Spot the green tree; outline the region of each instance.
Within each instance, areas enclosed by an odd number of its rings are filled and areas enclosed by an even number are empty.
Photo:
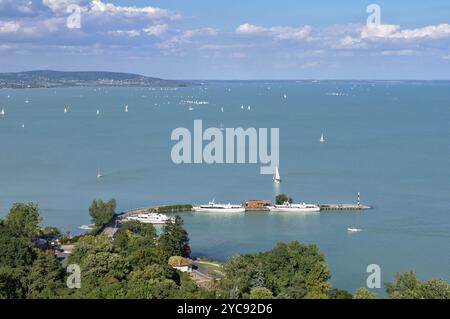
[[[63,282],[63,274],[61,266],[55,257],[55,255],[47,251],[37,250],[37,257],[33,263],[29,277],[30,281],[28,291],[28,298],[38,299],[56,298],[58,291],[64,287]]]
[[[159,238],[158,245],[162,254],[166,257],[166,261],[171,256],[180,256],[188,258],[190,255],[189,239],[187,231],[184,228],[182,218],[176,215],[174,222],[168,221],[164,226],[161,234]]]
[[[81,264],[84,259],[89,255],[98,253],[103,252],[111,253],[115,251],[114,246],[109,238],[105,235],[93,236],[95,235],[88,235],[80,238],[75,245],[69,257],[69,262],[75,264]]]
[[[37,205],[33,203],[14,203],[11,208],[7,217],[5,223],[11,230],[15,237],[19,237],[32,238],[39,234],[39,225],[41,220],[39,214],[39,210]]]
[[[250,292],[250,294],[249,298],[252,299],[271,299],[273,298],[273,294],[272,293],[269,289],[262,287],[255,287],[257,288],[253,288]]]
[[[419,289],[420,283],[416,276],[414,272],[407,272],[405,273],[400,273],[396,274],[394,279],[392,283],[385,283],[386,292],[390,298],[395,299],[415,299],[419,297]]]
[[[6,224],[0,221],[0,266],[6,266],[14,268],[21,267],[29,267],[34,259],[34,253],[31,242],[29,238],[20,237],[16,237],[17,230],[13,229]]]
[[[433,279],[426,281],[422,281],[418,280],[414,272],[407,272],[405,273],[399,273],[395,275],[393,282],[385,284],[387,295],[393,299],[450,299],[450,284],[442,279]]]
[[[116,205],[116,201],[114,198],[106,202],[99,200],[94,200],[89,208],[89,212],[91,217],[91,222],[97,227],[95,228],[100,228],[107,224],[115,214]]]
[[[229,259],[224,265],[225,278],[221,282],[220,295],[225,296],[232,290],[234,296],[245,297],[250,295],[253,288],[255,288],[255,278],[260,277],[261,269],[264,269],[264,285],[276,298],[328,298],[327,292],[330,290],[331,286],[328,281],[329,277],[329,272],[323,257],[318,251],[316,245],[304,245],[296,241],[289,243],[279,243],[271,250],[264,253],[239,255]],[[258,265],[262,263],[262,267]]]
[[[361,288],[357,289],[353,298],[354,299],[377,299],[377,295],[375,293],[371,292],[368,289],[364,288]]]
[[[336,289],[332,289],[329,293],[329,298],[332,299],[353,299],[353,295],[349,292],[345,290]]]
[[[280,194],[276,196],[276,203],[277,205],[281,205],[287,202],[292,204],[293,203],[293,199],[290,197],[289,197],[284,194]]]
[[[18,268],[14,268],[7,266],[0,266],[0,299],[21,299],[25,297],[26,291],[26,279],[25,281],[26,271],[22,267]]]

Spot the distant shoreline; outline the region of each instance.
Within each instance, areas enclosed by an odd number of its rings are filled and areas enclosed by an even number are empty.
[[[0,88],[18,89],[41,88],[48,88],[52,89],[56,88],[79,87],[184,87],[191,84],[184,81],[168,80],[129,73],[108,72],[94,71],[85,71],[69,72],[46,70],[39,70],[37,71],[32,71],[13,73],[0,73]]]

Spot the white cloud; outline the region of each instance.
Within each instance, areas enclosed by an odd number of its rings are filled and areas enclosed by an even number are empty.
[[[151,26],[148,27],[143,29],[142,31],[148,35],[156,36],[159,37],[163,35],[168,29],[168,25],[166,24],[160,24]]]
[[[109,3],[105,3],[99,0],[93,0],[90,5],[89,12],[96,14],[103,14],[118,15],[122,14],[126,16],[132,17],[137,16],[146,16],[151,19],[159,19],[166,18],[171,20],[180,19],[181,15],[171,10],[163,9],[156,7],[148,6],[144,7],[128,6],[117,6],[113,4]]]
[[[141,35],[141,32],[138,30],[111,30],[113,31],[108,31],[109,36],[110,35],[117,36],[126,36],[131,38],[136,37]]]
[[[246,23],[237,27],[235,31],[237,34],[258,35],[266,35],[274,38],[278,40],[299,40],[307,38],[311,34],[312,28],[308,25],[301,27],[295,28],[297,27],[281,26],[275,26],[268,28],[247,23]]]
[[[374,53],[373,56],[414,56],[419,55],[419,52],[418,52],[414,50],[405,49],[403,50],[385,50],[378,52]]]
[[[15,21],[0,21],[0,33],[15,33],[19,31],[20,27],[20,23]]]
[[[361,38],[375,38],[396,39],[400,39],[407,40],[429,38],[433,39],[437,39],[446,37],[450,36],[450,24],[440,24],[438,25],[431,25],[420,28],[412,29],[401,29],[399,25],[380,25],[366,26],[363,30],[361,34]]]
[[[212,37],[216,36],[221,32],[217,29],[211,28],[203,28],[181,31],[177,34],[173,36],[169,39],[157,45],[158,48],[163,49],[172,49],[182,44],[199,44],[198,39]]]
[[[42,4],[48,7],[52,12],[57,13],[61,13],[66,12],[69,6],[73,4],[77,5],[82,6],[82,1],[80,0],[42,0]]]

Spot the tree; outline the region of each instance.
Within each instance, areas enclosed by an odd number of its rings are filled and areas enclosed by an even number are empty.
[[[90,206],[89,211],[91,218],[91,222],[98,228],[100,228],[107,224],[115,214],[116,205],[116,201],[114,198],[106,202],[99,200],[94,200]]]
[[[265,279],[264,268],[261,262],[259,262],[257,267],[255,273],[252,278],[251,283],[252,288],[264,288],[265,286]]]
[[[39,210],[37,205],[33,203],[14,203],[10,210],[5,222],[5,223],[11,230],[15,237],[19,237],[32,238],[39,234],[39,225],[41,220],[39,214]]]
[[[371,292],[368,289],[364,288],[361,288],[357,289],[353,298],[354,299],[377,299],[377,295],[375,293]]]
[[[332,289],[329,293],[329,298],[332,299],[353,299],[353,295],[347,291],[345,290],[336,289]]]
[[[257,288],[253,288],[250,292],[250,294],[249,298],[252,299],[271,299],[273,298],[273,294],[272,293],[269,289],[262,287],[255,287]]]
[[[119,231],[124,231],[128,230],[134,233],[143,237],[147,237],[152,239],[156,238],[156,231],[155,227],[151,224],[148,224],[137,221],[128,221],[124,223],[121,226]]]
[[[289,197],[284,194],[280,194],[276,196],[276,203],[277,205],[281,205],[287,202],[292,204],[293,203],[293,199],[290,197]]]
[[[47,251],[38,250],[36,259],[33,263],[30,274],[30,279],[28,293],[28,298],[37,299],[54,298],[58,295],[57,292],[64,287],[63,282],[63,275],[61,266],[56,259],[54,254]]]
[[[187,231],[184,229],[183,224],[182,217],[176,216],[175,220],[166,222],[164,226],[161,234],[159,238],[158,245],[162,254],[165,256],[167,261],[170,256],[180,256],[188,258],[190,255],[189,239]]]
[[[84,259],[88,255],[97,253],[102,252],[106,252],[111,253],[115,251],[114,246],[109,238],[105,235],[96,236],[92,235],[88,235],[80,238],[75,245],[69,257],[69,262],[76,264],[81,264]]]
[[[179,288],[171,278],[173,273],[167,267],[160,265],[153,265],[149,265],[142,270],[137,270],[130,273],[128,282],[127,283],[127,298],[142,298],[146,299],[159,298],[168,298],[174,295],[175,291]]]
[[[389,297],[393,299],[414,299],[418,298],[419,286],[420,284],[414,272],[407,272],[405,273],[400,273],[396,274],[394,279],[392,283],[385,283],[386,291]]]
[[[224,266],[225,277],[221,282],[221,291],[220,295],[226,295],[233,291],[233,296],[244,297],[251,295],[251,291],[261,284],[262,278],[264,278],[264,285],[276,298],[328,298],[327,292],[330,290],[331,286],[328,281],[329,277],[329,272],[323,257],[318,251],[316,245],[304,245],[296,241],[289,243],[279,243],[272,250],[256,254],[247,254],[236,256],[228,260]]]
[[[405,273],[399,273],[395,275],[393,282],[385,284],[387,295],[393,299],[450,299],[450,284],[444,280],[440,279],[433,279],[426,281],[419,281],[414,272],[407,272]]]
[[[34,253],[30,239],[22,237],[16,237],[17,231],[16,229],[11,229],[8,224],[0,223],[0,266],[6,266],[14,268],[21,267],[28,267],[31,265],[34,258]]]
[[[0,299],[21,299],[25,297],[26,287],[24,278],[26,273],[23,268],[14,268],[6,266],[0,266]]]

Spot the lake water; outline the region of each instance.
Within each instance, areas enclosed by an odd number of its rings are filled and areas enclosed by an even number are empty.
[[[273,199],[277,192],[285,192],[298,202],[325,203],[356,203],[356,192],[361,192],[362,201],[375,208],[364,212],[324,213],[308,215],[253,213],[229,216],[193,213],[181,214],[190,235],[193,252],[222,260],[234,254],[270,249],[276,242],[294,240],[317,244],[325,256],[332,273],[332,282],[336,287],[352,291],[366,284],[366,265],[379,264],[382,271],[382,282],[391,280],[395,272],[414,270],[422,280],[433,277],[450,278],[450,83],[390,82],[209,82],[205,85],[174,89],[124,88],[87,88],[0,90],[0,108],[5,108],[6,116],[0,116],[0,212],[3,217],[14,201],[38,201],[45,225],[54,225],[76,234],[80,225],[89,223],[88,207],[94,198],[117,198],[119,210],[158,204],[221,202],[240,202],[247,199]],[[202,119],[204,127],[280,128],[280,172],[284,182],[276,189],[269,175],[259,175],[259,164],[209,165],[175,165],[169,157],[173,143],[170,138],[172,130],[178,127],[193,129],[194,119]],[[347,227],[361,228],[366,231],[348,234]],[[208,101],[208,104],[190,106],[186,101]],[[327,140],[323,145],[318,142],[323,131]],[[98,168],[104,176],[101,180],[96,178]],[[129,113],[124,112],[124,104],[129,105]],[[241,109],[241,105],[251,106],[251,110]],[[70,108],[67,113],[62,112],[67,104]]]

